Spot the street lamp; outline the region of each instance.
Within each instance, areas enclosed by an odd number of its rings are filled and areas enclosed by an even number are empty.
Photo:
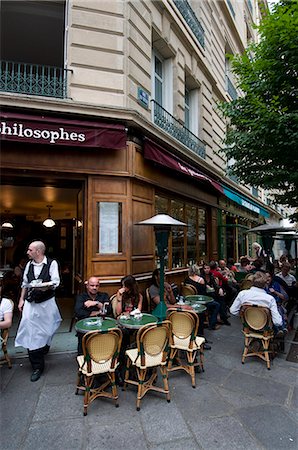
[[[159,214],[140,222],[136,225],[146,225],[153,226],[155,234],[156,240],[158,257],[160,258],[160,287],[159,285],[160,302],[152,312],[159,320],[164,320],[166,317],[166,310],[167,308],[164,299],[164,260],[168,250],[168,240],[170,231],[173,227],[182,226],[187,226],[187,224],[177,220],[168,215],[164,214]]]

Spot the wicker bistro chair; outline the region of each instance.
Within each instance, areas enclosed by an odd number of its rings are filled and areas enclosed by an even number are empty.
[[[195,366],[199,365],[202,371],[204,371],[204,354],[203,345],[206,338],[197,336],[198,327],[199,323],[199,319],[196,313],[192,311],[181,311],[177,310],[175,311],[170,311],[168,315],[168,319],[171,323],[172,332],[170,342],[170,354],[168,366],[168,371],[183,370],[187,372],[191,376],[192,386],[194,388],[196,387],[195,376]],[[184,351],[186,354],[187,362],[183,364],[178,356],[178,351]],[[196,362],[196,358],[198,351],[200,356],[200,363]],[[173,366],[174,361],[177,363]]]
[[[274,337],[272,320],[270,310],[267,308],[256,305],[243,305],[240,312],[240,317],[243,325],[244,343],[244,350],[242,356],[242,364],[244,364],[246,357],[253,356],[257,356],[266,362],[268,371],[270,369],[269,346]]]
[[[182,282],[180,291],[182,296],[185,297],[189,295],[197,295],[197,291],[195,287],[196,286],[194,286],[190,284],[186,284]]]
[[[2,350],[3,354],[3,358],[0,359],[0,366],[1,366],[7,363],[9,369],[13,368],[12,367],[12,365],[9,354],[8,353],[7,347],[7,343],[9,336],[9,328],[5,328],[0,330],[0,343]],[[9,299],[13,307],[14,305],[14,304],[13,300]]]
[[[118,359],[122,338],[122,333],[120,329],[116,328],[112,328],[105,332],[101,331],[93,331],[85,334],[83,338],[83,354],[77,357],[79,368],[76,395],[81,389],[84,393],[84,416],[87,416],[87,409],[89,405],[95,398],[99,397],[112,398],[115,402],[115,406],[118,407],[118,394],[115,379],[115,371],[119,364]],[[97,375],[102,375],[107,374],[107,379],[99,386],[95,386],[94,380]],[[112,389],[112,392],[105,391],[110,385]]]
[[[130,349],[126,351],[127,360],[124,384],[124,390],[129,384],[138,386],[136,407],[139,412],[141,400],[149,390],[160,392],[166,394],[167,401],[170,402],[170,396],[168,382],[167,364],[168,356],[170,332],[170,321],[165,321],[155,324],[149,324],[144,326],[139,329],[136,338],[137,348]],[[159,367],[161,373],[163,382],[163,388],[155,385],[157,377],[157,368]],[[132,367],[136,369],[137,380],[130,378],[130,370]],[[147,373],[148,376],[146,380]]]
[[[2,348],[3,356],[4,357],[0,359],[0,365],[7,363],[9,369],[13,368],[12,367],[11,361],[7,350],[7,343],[9,335],[9,329],[7,328],[1,330],[0,339],[0,344]]]

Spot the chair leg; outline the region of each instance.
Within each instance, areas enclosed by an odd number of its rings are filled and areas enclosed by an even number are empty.
[[[171,348],[170,353],[170,355],[168,361],[168,369],[170,370],[172,368],[174,359],[176,355],[178,350],[173,348]]]
[[[136,407],[137,411],[140,411],[140,403],[142,398],[144,394],[144,383],[146,375],[147,370],[145,369],[137,369],[138,377],[138,387],[137,398]]]
[[[119,407],[118,398],[118,393],[115,378],[115,372],[111,372],[113,373],[109,373],[108,375],[110,379],[112,390],[112,394],[115,402],[115,406],[118,407]]]
[[[248,352],[250,342],[249,338],[245,337],[244,344],[244,349],[242,357],[242,364],[244,364],[246,356]]]
[[[201,371],[204,372],[204,351],[203,346],[201,346],[199,351],[200,357],[200,363]]]
[[[195,361],[196,352],[186,352],[188,364],[188,367],[189,373],[191,377],[192,387],[194,388],[196,387],[195,376],[194,359]]]
[[[84,416],[88,415],[87,414],[87,409],[89,404],[90,396],[90,392],[93,380],[93,377],[89,377],[85,375],[84,378],[85,383],[84,400]]]
[[[262,340],[263,348],[263,350],[267,366],[268,371],[269,370],[271,369],[270,365],[269,350],[269,340]]]
[[[167,367],[165,366],[160,366],[160,371],[162,376],[164,388],[166,394],[166,398],[168,403],[170,402],[170,395],[168,381],[168,374]]]
[[[129,378],[129,371],[131,366],[131,362],[130,358],[127,357],[126,360],[125,373],[124,377],[124,381],[123,390],[126,390],[127,386],[127,381]]]

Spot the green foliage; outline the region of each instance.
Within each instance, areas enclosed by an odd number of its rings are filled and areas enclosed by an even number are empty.
[[[237,87],[243,92],[243,96],[229,103],[221,103],[219,107],[229,124],[223,151],[229,159],[236,159],[232,171],[242,182],[268,189],[277,190],[276,202],[297,208],[298,201],[298,77],[298,1],[281,1],[264,19],[258,28],[261,42],[250,46],[243,55],[237,55],[231,59],[232,68],[237,80]]]

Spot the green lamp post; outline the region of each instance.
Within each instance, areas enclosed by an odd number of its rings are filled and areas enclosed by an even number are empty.
[[[164,214],[158,214],[146,220],[139,222],[138,225],[144,225],[153,226],[155,234],[156,239],[157,251],[158,256],[160,259],[160,287],[159,285],[160,302],[152,312],[159,320],[164,320],[166,317],[166,312],[167,308],[164,299],[164,270],[165,265],[164,263],[166,254],[167,256],[168,246],[168,240],[170,231],[173,227],[182,226],[187,226],[187,224],[177,220],[168,215]]]

